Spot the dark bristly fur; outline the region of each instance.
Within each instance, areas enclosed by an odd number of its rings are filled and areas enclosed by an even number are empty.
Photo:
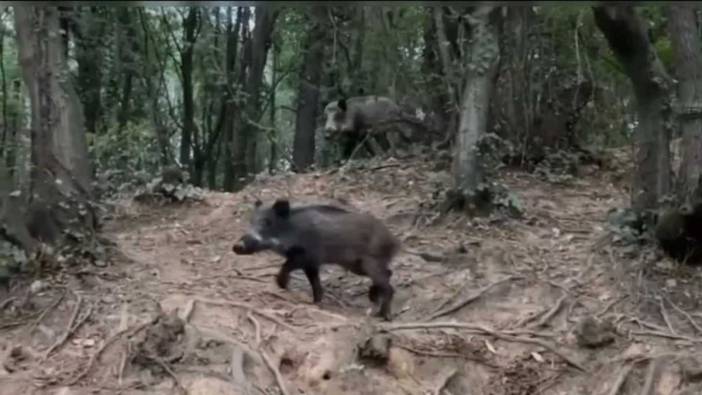
[[[320,302],[324,293],[319,278],[319,267],[324,264],[337,264],[356,274],[369,277],[372,282],[369,292],[369,299],[378,305],[377,315],[389,320],[391,313],[391,306],[394,290],[390,283],[392,272],[389,268],[391,261],[399,251],[400,243],[380,220],[367,213],[356,212],[332,205],[311,205],[292,208],[287,200],[280,199],[266,208],[258,201],[251,223],[251,228],[234,247],[234,251],[239,254],[249,254],[265,250],[273,250],[286,259],[276,279],[278,285],[282,288],[287,288],[290,273],[295,270],[303,270],[310,283],[315,303]]]

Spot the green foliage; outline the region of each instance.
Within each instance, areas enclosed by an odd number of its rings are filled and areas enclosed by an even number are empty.
[[[103,134],[95,135],[88,135],[88,141],[92,158],[98,172],[114,169],[132,171],[145,170],[149,172],[155,172],[159,167],[159,148],[153,131],[150,125],[143,123],[136,124],[129,121],[123,130],[118,131],[115,124]]]

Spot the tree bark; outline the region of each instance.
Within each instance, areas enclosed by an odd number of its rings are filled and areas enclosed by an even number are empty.
[[[223,139],[225,163],[224,168],[224,177],[223,186],[225,191],[233,191],[235,185],[234,162],[234,128],[236,123],[238,112],[238,105],[235,101],[235,88],[234,84],[236,75],[235,70],[236,61],[238,50],[238,42],[241,38],[248,39],[247,32],[250,15],[248,7],[238,7],[236,22],[233,29],[231,24],[232,8],[228,7],[227,47],[225,59],[225,65],[226,83],[222,108],[221,116],[223,120],[222,124],[224,129]],[[243,81],[244,75],[244,66],[240,66],[239,81]],[[245,65],[245,61],[241,55],[240,64]]]
[[[492,6],[479,6],[469,17],[473,34],[469,46],[466,51],[469,55],[468,66],[469,73],[466,77],[461,99],[459,123],[454,155],[454,166],[453,171],[455,189],[465,196],[472,195],[482,180],[482,173],[480,166],[477,148],[477,144],[480,138],[484,133],[488,123],[489,105],[493,91],[499,58],[498,24],[499,8]]]
[[[193,134],[195,130],[193,90],[193,82],[192,78],[193,68],[193,53],[195,41],[195,32],[197,21],[197,7],[190,7],[188,14],[183,22],[184,38],[184,45],[180,55],[181,59],[180,68],[183,86],[183,128],[181,137],[180,156],[181,165],[187,167],[190,165],[190,156]]]
[[[133,85],[133,81],[136,71],[135,69],[136,65],[134,60],[135,54],[139,51],[138,44],[136,40],[136,32],[130,9],[125,7],[121,9],[119,19],[121,27],[119,28],[124,29],[124,40],[121,42],[120,55],[121,68],[123,76],[119,108],[117,116],[118,124],[118,130],[123,130],[127,123],[131,115],[131,102]]]
[[[669,146],[672,124],[671,93],[671,81],[649,39],[645,25],[631,5],[594,6],[594,15],[597,26],[604,34],[617,59],[621,62],[632,84],[636,98],[637,110],[639,123],[635,135],[636,152],[635,156],[636,166],[632,191],[632,204],[635,211],[640,212],[655,209],[661,199],[670,193],[671,185],[670,175],[671,171]]]
[[[39,232],[46,243],[55,243],[64,240],[62,232],[48,231],[52,224],[62,229],[69,229],[80,234],[86,229],[96,226],[94,214],[90,208],[91,190],[91,169],[88,159],[82,109],[70,81],[62,75],[67,67],[65,62],[59,30],[59,17],[56,7],[16,7],[15,12],[15,25],[17,36],[19,61],[31,100],[32,163],[29,219],[37,219],[32,225],[34,236]],[[37,209],[41,215],[33,216],[32,207]]]
[[[310,17],[311,26],[304,46],[305,50],[304,59],[299,80],[297,100],[297,112],[295,132],[293,146],[293,164],[296,171],[306,171],[314,162],[316,121],[319,111],[319,97],[322,68],[322,61],[324,54],[326,33],[328,29],[327,24],[327,7],[321,6],[315,6],[311,8]]]
[[[97,20],[99,11],[92,8],[81,13],[78,23],[80,27],[76,39],[76,60],[78,64],[77,92],[85,109],[86,128],[88,133],[97,133],[102,115],[101,91],[102,87],[102,53],[100,45],[104,38],[104,25]]]
[[[268,50],[271,44],[271,39],[275,21],[278,12],[270,6],[256,6],[255,11],[255,26],[250,38],[246,42],[242,59],[247,71],[244,89],[247,99],[244,108],[243,116],[238,119],[239,123],[235,129],[232,152],[234,184],[234,189],[239,190],[246,184],[255,170],[256,160],[256,148],[258,129],[257,124],[261,117],[261,89]]]
[[[55,155],[57,160],[72,174],[83,189],[87,191],[91,190],[92,171],[88,156],[83,112],[75,91],[69,79],[64,77],[66,70],[66,61],[63,55],[60,35],[51,32],[58,32],[59,28],[58,13],[55,7],[20,7],[15,10],[16,15],[15,19],[19,46],[19,60],[25,82],[31,97],[33,142],[32,155],[34,164],[45,165],[43,153]],[[37,25],[40,33],[30,30]]]
[[[668,27],[672,44],[676,76],[678,81],[677,92],[680,107],[683,111],[679,119],[682,138],[682,159],[678,173],[677,192],[679,201],[689,203],[702,198],[702,191],[700,187],[702,172],[702,57],[700,50],[700,41],[697,33],[699,28],[696,15],[697,6],[688,4],[672,4],[667,7],[668,19]]]

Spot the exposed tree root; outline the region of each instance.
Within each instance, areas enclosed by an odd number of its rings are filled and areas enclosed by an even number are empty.
[[[290,395],[286,388],[281,374],[278,368],[272,362],[261,346],[260,342],[261,336],[260,329],[260,325],[250,310],[246,317],[251,321],[254,326],[256,330],[256,345],[261,356],[263,360],[269,369],[273,374],[280,389],[283,395]]]
[[[442,316],[450,314],[466,306],[479,298],[485,293],[494,287],[505,282],[524,278],[520,276],[509,276],[505,278],[497,281],[483,288],[475,294],[467,297],[454,303],[451,307],[442,308],[457,296],[463,289],[463,287],[439,307],[427,320],[431,321]]]

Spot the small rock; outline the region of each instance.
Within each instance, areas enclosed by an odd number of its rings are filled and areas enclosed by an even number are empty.
[[[666,286],[669,288],[675,288],[677,285],[677,281],[674,279],[670,279],[666,280]]]
[[[46,289],[47,285],[46,283],[40,280],[35,280],[30,286],[30,291],[33,293],[37,293],[42,291],[42,290]]]
[[[590,316],[588,316],[579,323],[575,330],[576,339],[579,346],[587,348],[598,348],[609,344],[614,341],[614,329],[610,322],[601,322]]]

